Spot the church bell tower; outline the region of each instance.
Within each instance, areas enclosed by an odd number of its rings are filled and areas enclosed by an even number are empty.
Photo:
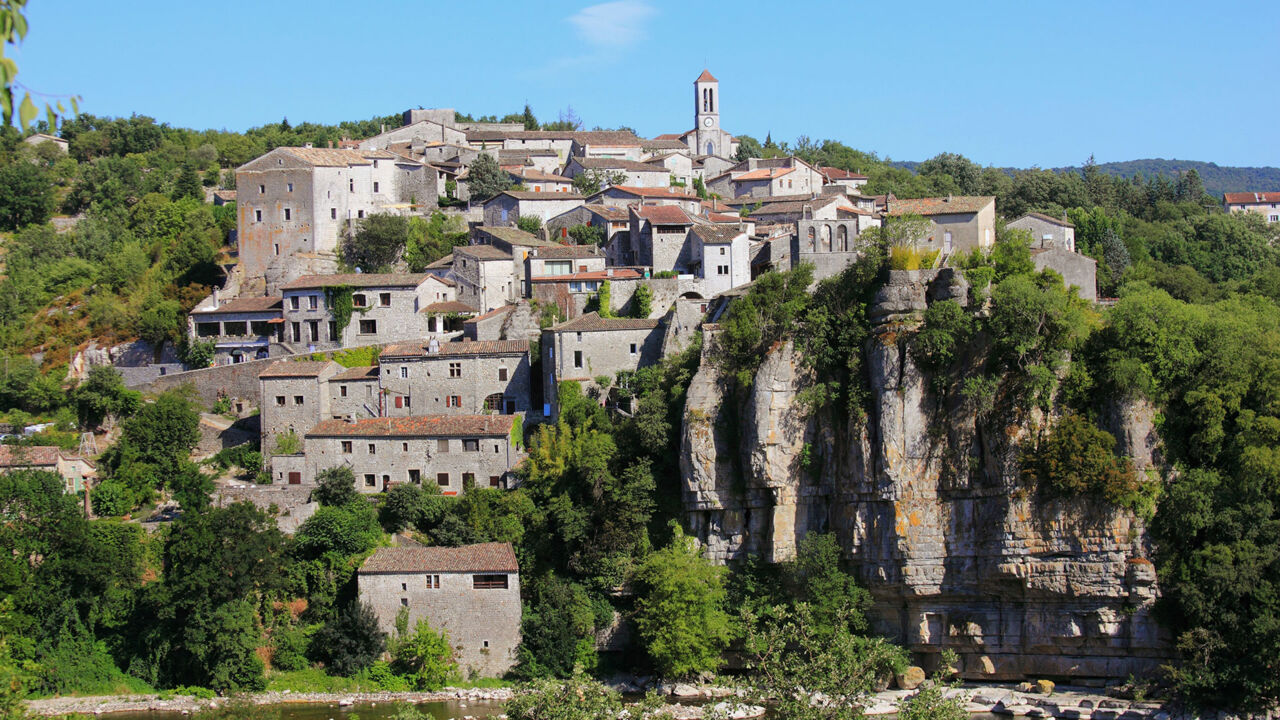
[[[719,147],[722,141],[719,117],[719,82],[706,68],[695,81],[695,110],[697,146],[696,154],[715,155],[723,154],[727,149]]]

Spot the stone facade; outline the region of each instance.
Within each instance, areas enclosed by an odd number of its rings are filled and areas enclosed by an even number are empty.
[[[1038,213],[1030,213],[1008,223],[1006,227],[1010,229],[1019,229],[1028,231],[1032,237],[1032,247],[1042,249],[1063,248],[1071,252],[1075,252],[1075,234],[1073,224],[1064,218],[1056,218]]]
[[[1262,215],[1270,223],[1280,223],[1280,192],[1239,192],[1237,193],[1224,193],[1224,206],[1229,213],[1250,212]]]
[[[407,611],[410,633],[420,620],[426,620],[433,629],[446,631],[462,674],[501,677],[515,664],[520,635],[522,611],[518,565],[510,543],[490,543],[455,548],[425,547],[381,548],[366,560],[358,572],[359,600],[372,606],[383,632],[394,633],[397,616]]]
[[[835,220],[800,220],[797,224],[797,234],[792,237],[792,250],[793,264],[810,263],[814,268],[814,280],[818,281],[838,274],[856,261],[861,254],[862,242],[859,237],[867,227],[879,226],[880,219],[872,217],[859,215],[849,219]]]
[[[551,219],[545,225],[551,237],[563,243],[573,242],[568,232],[573,226],[582,225],[601,228],[604,232],[606,246],[619,233],[629,232],[629,217],[627,209],[597,204],[589,204],[575,208]]]
[[[460,333],[438,319],[429,308],[456,301],[456,284],[451,278],[428,274],[345,274],[335,275],[304,276],[282,286],[284,324],[283,343],[291,351],[297,353],[417,339],[429,336],[450,337]],[[339,330],[326,292],[333,288],[350,288],[354,308],[346,327]]]
[[[606,251],[612,265],[635,265],[649,267],[655,272],[671,271],[690,274],[694,260],[692,244],[688,240],[689,229],[695,224],[691,217],[679,207],[642,205],[630,208],[630,231],[626,239],[617,239]]]
[[[947,197],[904,200],[895,199],[889,202],[887,216],[919,215],[931,220],[933,233],[918,244],[923,251],[940,251],[944,257],[956,252],[969,252],[978,248],[986,250],[993,246],[995,241],[995,198],[991,196],[947,196]]]
[[[468,341],[444,343],[407,343],[387,346],[379,358],[380,384],[385,400],[386,414],[394,417],[427,414],[478,415],[484,413],[512,414],[529,412],[530,406],[530,368],[529,343],[524,340]]]
[[[564,170],[565,177],[574,178],[587,172],[606,173],[609,177],[622,176],[620,182],[614,183],[633,187],[650,188],[665,188],[670,186],[671,174],[665,166],[631,160],[610,158],[584,158],[574,157],[569,160]]]
[[[825,183],[825,177],[820,171],[797,157],[781,158],[750,158],[739,163],[720,175],[706,181],[707,190],[726,198],[765,198],[777,196],[804,195],[817,195]]]
[[[342,367],[333,361],[278,361],[259,373],[260,423],[260,441],[264,460],[274,455],[280,437],[292,432],[301,441],[308,430],[320,420],[331,415],[328,381],[342,371]],[[303,475],[295,470],[284,478],[289,485],[303,483]]]
[[[492,311],[515,300],[519,293],[519,286],[515,271],[515,262],[511,253],[488,245],[474,245],[454,248],[453,272],[458,284],[458,300],[482,314]]]
[[[301,482],[314,483],[318,472],[337,466],[349,466],[355,477],[356,490],[367,494],[383,492],[395,484],[434,484],[444,495],[458,495],[471,486],[507,488],[513,481],[510,471],[523,456],[519,448],[512,445],[510,435],[516,415],[423,415],[410,417],[387,417],[346,420],[325,420],[314,426],[305,436],[305,469]]]
[[[435,172],[423,163],[380,150],[344,150],[284,147],[275,149],[237,169],[237,231],[239,258],[245,290],[273,294],[279,286],[303,274],[332,272],[340,235],[353,223],[373,212],[403,212],[412,203],[433,209],[438,195]]]
[[[1076,287],[1078,296],[1092,302],[1097,300],[1096,270],[1097,260],[1061,247],[1053,247],[1045,250],[1037,249],[1032,251],[1032,260],[1037,271],[1052,269],[1063,277],[1065,284],[1069,287]]]
[[[483,205],[484,224],[488,226],[514,226],[520,217],[533,217],[545,222],[584,203],[584,196],[567,192],[559,193],[516,191],[506,191],[486,200]]]
[[[593,312],[543,331],[541,345],[545,377],[544,392],[544,415],[554,418],[558,412],[556,405],[558,382],[576,381],[586,384],[593,383],[595,377],[604,376],[612,380],[619,371],[636,369],[658,363],[662,357],[663,323],[656,319],[604,318]]]
[[[701,211],[701,200],[695,195],[680,191],[676,188],[636,188],[625,186],[612,186],[588,197],[587,204],[599,204],[619,208],[624,208],[641,203],[658,206],[674,206],[680,208],[690,215],[698,215]]]
[[[751,244],[747,233],[737,225],[699,225],[692,228],[689,234],[692,241],[692,255],[695,274],[701,280],[702,294],[707,298],[751,281]]]
[[[282,354],[280,343],[285,339],[281,297],[259,297],[241,298],[219,303],[219,292],[216,292],[191,311],[188,316],[188,337],[195,341],[214,342],[214,364],[230,364]]]

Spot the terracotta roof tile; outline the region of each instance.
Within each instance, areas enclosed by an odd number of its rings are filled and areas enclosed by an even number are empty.
[[[486,204],[503,195],[507,195],[519,200],[526,201],[566,201],[581,200],[585,198],[581,195],[574,192],[545,192],[508,190],[484,202]]]
[[[502,354],[521,354],[529,352],[529,342],[525,340],[497,340],[495,341],[468,341],[442,342],[438,344],[439,350],[435,353],[428,352],[429,345],[421,342],[389,345],[382,351],[381,358],[400,357],[464,356]]]
[[[753,181],[777,178],[793,172],[795,168],[758,168],[758,169],[742,174],[732,178],[732,182],[745,181]]]
[[[308,437],[506,437],[510,432],[515,415],[435,415],[404,417],[388,417],[359,419],[352,422],[339,419],[321,421],[305,434]]]
[[[869,177],[857,173],[829,166],[823,166],[817,169],[829,180],[833,182],[837,180],[865,180]]]
[[[691,218],[681,208],[673,206],[652,206],[646,205],[637,209],[637,215],[653,224],[670,225],[690,225],[694,224]]]
[[[696,80],[695,82],[719,82],[716,78],[709,73],[710,70],[704,69],[701,74]]]
[[[310,289],[343,286],[352,287],[417,287],[427,278],[428,274],[388,273],[348,273],[346,274],[320,275],[309,275],[303,276],[282,286],[282,290]]]
[[[541,182],[551,182],[565,184],[571,184],[573,179],[563,176],[545,172],[529,167],[521,166],[513,170],[508,170],[509,173],[517,178],[530,181]]]
[[[737,237],[745,235],[745,231],[735,225],[699,225],[692,228],[691,232],[703,240],[703,244],[728,244]]]
[[[536,248],[531,256],[543,259],[584,258],[603,257],[599,248],[594,245],[562,245],[554,247]]]
[[[378,380],[379,366],[374,366],[359,366],[346,369],[330,378],[329,382],[369,380]]]
[[[585,169],[604,170],[614,169],[635,172],[667,172],[666,168],[641,162],[618,158],[583,158],[575,157],[572,161]]]
[[[535,140],[568,140],[588,145],[631,146],[639,146],[642,140],[632,133],[625,131],[563,131],[491,130],[471,130],[466,133],[469,142],[485,141],[498,141],[508,139]]]
[[[1280,192],[1238,192],[1234,193],[1224,193],[1224,202],[1227,204],[1248,204],[1271,203],[1280,203]]]
[[[597,312],[584,314],[574,319],[555,326],[551,329],[556,332],[581,332],[623,330],[633,330],[654,329],[660,325],[660,319],[614,318],[601,318]]]
[[[60,457],[65,457],[69,459],[83,459],[56,446],[22,446],[0,445],[0,467],[55,466]]]
[[[520,570],[511,543],[484,543],[458,547],[399,547],[381,548],[364,561],[359,570],[362,574],[459,573],[516,573]]]
[[[513,305],[503,305],[480,315],[470,318],[464,321],[464,325],[474,323],[480,321],[489,319],[512,311],[516,307]]]
[[[231,300],[215,308],[209,308],[194,310],[191,314],[236,313],[265,312],[282,311],[282,297],[246,297]]]
[[[454,256],[463,255],[468,256],[483,261],[491,261],[512,260],[512,254],[490,245],[470,245],[468,246],[458,246],[454,248]]]
[[[638,271],[630,268],[614,268],[605,270],[573,273],[562,275],[532,277],[530,281],[534,283],[562,283],[576,281],[591,280],[638,279],[644,276]]]
[[[925,216],[938,215],[975,213],[994,203],[995,196],[952,196],[948,197],[910,199],[898,199],[889,203],[888,212],[889,216],[912,215],[920,215]]]
[[[454,300],[431,303],[425,306],[420,312],[431,313],[445,313],[472,314],[476,313],[475,309],[461,302]]]
[[[259,378],[272,377],[317,377],[332,365],[332,361],[305,361],[281,360],[271,365],[259,374]]]
[[[618,191],[628,194],[640,197],[653,198],[665,198],[694,201],[699,201],[696,195],[692,195],[685,193],[678,193],[665,188],[643,188],[631,186],[616,185],[599,192],[594,197],[612,191]]]
[[[1074,228],[1074,226],[1070,221],[1063,218],[1057,218],[1041,213],[1035,212],[1031,212],[1024,215],[1013,222],[1017,222],[1023,218],[1035,218],[1061,227]],[[1280,198],[1280,192],[1276,195]]]

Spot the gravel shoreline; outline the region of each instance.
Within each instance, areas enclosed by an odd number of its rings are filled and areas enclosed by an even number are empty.
[[[961,699],[970,713],[1025,717],[1049,717],[1073,720],[1188,720],[1194,716],[1173,711],[1160,702],[1136,701],[1115,698],[1090,689],[1059,686],[1050,694],[1027,692],[1012,685],[977,685],[949,689],[947,695]],[[148,695],[50,698],[28,701],[28,710],[36,716],[50,716],[73,713],[94,714],[157,711],[187,713],[228,703],[228,698],[198,699],[188,696],[173,696],[165,700],[154,694]],[[347,705],[361,703],[377,703],[459,701],[502,702],[512,697],[516,691],[508,688],[480,689],[447,688],[438,692],[312,693],[284,691],[265,692],[246,696],[256,704],[281,704],[304,703]],[[685,684],[664,684],[658,687],[673,703],[731,698],[736,692],[730,688]],[[863,710],[869,717],[896,714],[898,703],[915,692],[905,690],[887,690],[868,697]],[[1218,720],[1223,714],[1206,712],[1201,718]],[[633,688],[618,687],[625,691]]]

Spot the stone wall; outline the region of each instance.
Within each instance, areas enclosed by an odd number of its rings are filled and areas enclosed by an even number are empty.
[[[736,423],[725,423],[721,378],[706,356],[688,391],[681,458],[686,519],[712,559],[723,563],[753,552],[775,561],[792,557],[798,541],[810,532],[835,532],[859,580],[873,592],[872,628],[906,647],[928,668],[944,647],[960,654],[962,676],[974,680],[1008,680],[1026,677],[1115,678],[1151,673],[1172,656],[1169,640],[1151,616],[1158,589],[1142,520],[1129,512],[1087,498],[1051,499],[1040,496],[1022,479],[1017,459],[1033,422],[1052,422],[1052,416],[1027,417],[1006,423],[984,421],[958,393],[939,400],[908,349],[919,311],[936,299],[963,299],[965,284],[951,272],[894,272],[871,312],[879,326],[867,348],[873,403],[865,423],[810,417],[794,398],[810,381],[789,343],[776,346],[763,361]],[[1119,409],[1111,415],[1123,450],[1139,458],[1152,458],[1150,413]],[[738,425],[741,436],[732,440],[718,427]],[[704,352],[715,352],[713,331],[705,339]],[[968,358],[976,368],[984,358]]]
[[[515,663],[517,647],[520,641],[521,606],[518,574],[509,574],[507,589],[474,589],[472,573],[433,573],[439,580],[439,588],[428,587],[427,573],[376,574],[361,572],[358,577],[360,599],[372,606],[379,619],[379,626],[385,632],[394,632],[396,618],[403,608],[408,608],[410,629],[421,619],[426,619],[434,629],[447,631],[450,645],[455,649],[460,670],[464,677],[474,673],[491,677],[503,676]]]

